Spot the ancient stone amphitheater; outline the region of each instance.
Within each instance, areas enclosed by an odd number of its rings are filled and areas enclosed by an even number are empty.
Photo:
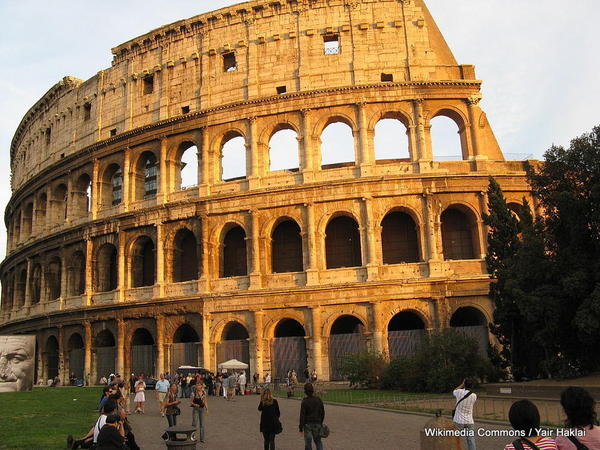
[[[506,161],[480,105],[480,85],[473,66],[458,64],[422,0],[263,0],[239,4],[161,27],[113,48],[113,64],[85,82],[68,76],[54,86],[24,115],[11,144],[12,197],[4,213],[8,234],[7,255],[0,268],[2,285],[0,333],[35,333],[37,337],[37,378],[89,374],[93,381],[112,372],[160,373],[187,363],[213,369],[231,357],[249,363],[251,373],[282,375],[293,367],[300,375],[308,365],[323,379],[339,379],[341,356],[368,348],[398,359],[414,351],[427,330],[455,326],[479,339],[483,350],[492,309],[485,266],[486,230],[482,222],[489,175],[496,176],[514,207],[531,194],[524,175],[528,161]],[[438,156],[431,125],[441,116],[455,125],[460,155],[452,160]],[[382,125],[399,132],[378,149],[378,133]],[[183,184],[182,172],[192,169],[195,181]],[[228,177],[226,160],[242,171]]]

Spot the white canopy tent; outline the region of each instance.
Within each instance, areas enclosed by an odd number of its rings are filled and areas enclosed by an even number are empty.
[[[238,369],[248,369],[248,364],[239,361],[235,359],[233,359],[222,363],[218,364],[218,368],[221,369],[229,369],[233,370]]]

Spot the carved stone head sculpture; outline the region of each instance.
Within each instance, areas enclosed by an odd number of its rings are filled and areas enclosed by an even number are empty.
[[[32,389],[33,384],[35,361],[35,336],[27,335],[14,335],[10,336],[0,336],[0,393],[7,392],[28,391]]]

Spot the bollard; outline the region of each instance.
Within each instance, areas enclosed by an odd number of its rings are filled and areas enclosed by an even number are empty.
[[[441,410],[436,410],[436,417],[427,422],[420,435],[420,450],[464,450],[464,446],[465,438],[458,436],[427,436],[424,429],[454,430],[458,431],[453,422],[449,418],[442,417]]]
[[[165,431],[168,436],[165,442],[167,450],[196,450],[197,441],[192,439],[192,434],[196,432],[196,427],[185,426],[179,425],[181,426],[168,427]]]

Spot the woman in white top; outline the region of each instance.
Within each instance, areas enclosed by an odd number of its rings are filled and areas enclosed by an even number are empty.
[[[135,387],[135,391],[136,393],[134,399],[136,406],[135,412],[138,413],[144,414],[145,395],[145,391],[146,385],[143,376],[136,382]]]

